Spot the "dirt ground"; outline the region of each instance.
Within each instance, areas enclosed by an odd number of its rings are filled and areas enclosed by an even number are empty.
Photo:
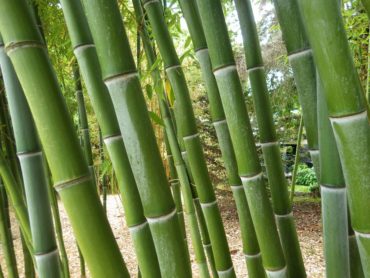
[[[320,217],[320,206],[318,202],[306,201],[301,200],[294,205],[294,214],[296,218],[300,243],[302,250],[307,274],[309,278],[319,278],[324,277],[324,265],[322,245],[322,231]],[[244,259],[242,252],[242,246],[236,211],[231,192],[218,190],[217,195],[225,227],[234,266],[236,271],[237,277],[248,277]],[[133,277],[137,277],[137,269],[136,260],[128,230],[125,224],[121,202],[119,196],[108,196],[107,207],[109,220],[116,238],[120,247],[125,261],[130,273]],[[61,219],[63,227],[63,234],[69,260],[69,264],[71,277],[81,277],[79,259],[74,237],[66,214],[62,204],[60,202]],[[17,254],[18,266],[21,267],[23,263],[18,230],[15,224],[13,227],[13,234],[15,246]],[[0,247],[0,262],[6,278],[6,268]],[[192,256],[192,265],[194,277],[198,277],[197,267]],[[25,276],[20,268],[21,277]]]

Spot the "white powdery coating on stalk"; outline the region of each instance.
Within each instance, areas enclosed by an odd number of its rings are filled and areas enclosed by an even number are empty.
[[[56,256],[54,255],[59,255],[59,252],[57,248],[53,250],[45,253],[39,254],[34,254],[34,255],[37,261],[38,260],[43,260],[49,257]]]
[[[307,49],[297,52],[294,53],[289,55],[288,58],[290,60],[291,60],[304,56],[311,54],[312,54],[312,50],[310,49]]]
[[[174,65],[172,66],[171,66],[165,69],[167,73],[168,72],[172,70],[176,70],[182,67],[180,66],[182,65]]]
[[[195,134],[183,137],[184,142],[185,141],[193,139],[197,137],[199,137],[199,133],[197,133]]]
[[[201,203],[201,207],[203,208],[207,208],[217,205],[217,200],[207,203]]]
[[[243,185],[233,185],[231,186],[230,186],[233,192],[236,193],[239,191],[243,190],[244,192],[244,188]]]
[[[150,224],[156,224],[166,222],[170,220],[175,216],[177,217],[177,210],[175,207],[171,212],[165,215],[159,217],[153,218],[147,218],[147,220],[149,223]]]
[[[18,153],[17,155],[19,159],[20,160],[21,160],[32,157],[38,156],[42,156],[42,151],[38,151],[36,152],[32,152],[22,153]]]
[[[143,223],[130,227],[128,227],[128,228],[130,232],[130,233],[134,233],[139,231],[145,228],[148,224],[147,220],[146,222],[145,220]]]
[[[279,142],[277,141],[272,142],[260,143],[260,146],[263,148],[271,147],[272,146],[279,145]]]
[[[218,274],[220,278],[224,277],[228,277],[234,272],[234,268],[232,265],[229,269],[222,271],[217,271]]]
[[[85,50],[91,48],[95,48],[95,45],[93,44],[83,44],[85,45],[80,45],[76,47],[75,47],[73,51],[76,56],[78,55]]]
[[[293,212],[290,212],[290,213],[283,215],[281,215],[275,214],[275,218],[277,219],[284,218],[293,218]]]
[[[248,73],[258,70],[263,70],[266,68],[263,66],[259,66],[255,67],[249,68],[247,70]]]
[[[214,75],[217,77],[221,77],[229,75],[230,71],[231,72],[237,71],[237,69],[235,65],[231,65],[217,69],[214,71]]]
[[[131,79],[138,78],[138,73],[136,72],[130,72],[132,73],[127,73],[123,74],[108,78],[105,80],[104,81],[107,87],[116,85],[122,83],[120,82],[125,83],[126,81],[130,81]]]
[[[247,258],[245,259],[253,259],[260,258],[261,257],[261,253],[259,251],[259,253],[251,255],[249,254],[245,254],[243,255]]]
[[[220,120],[220,121],[213,122],[213,124],[215,127],[220,125],[227,124],[227,122],[225,118],[224,120]]]
[[[197,50],[195,53],[195,54],[197,58],[197,60],[200,60],[202,55],[205,54],[203,55],[208,55],[209,51],[208,48],[204,48]]]
[[[246,183],[247,183],[258,180],[263,178],[263,173],[261,172],[253,176],[249,177],[241,177],[241,179],[244,185],[245,182]]]
[[[272,278],[286,278],[287,276],[287,268],[285,265],[285,267],[279,270],[273,271],[266,270],[267,277]]]
[[[108,145],[118,140],[122,140],[122,135],[115,135],[117,136],[112,136],[105,138],[104,137],[104,142],[107,146]]]

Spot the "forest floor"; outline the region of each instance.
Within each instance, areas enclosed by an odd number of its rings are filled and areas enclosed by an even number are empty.
[[[324,277],[324,265],[322,245],[322,230],[320,216],[320,202],[311,198],[297,197],[294,207],[294,213],[298,230],[299,241],[301,246],[308,277],[317,278]],[[248,277],[244,259],[237,215],[231,192],[224,190],[217,190],[217,196],[222,216],[237,277]],[[120,247],[129,271],[132,277],[137,277],[137,268],[135,255],[128,230],[125,224],[125,220],[119,195],[108,196],[107,205],[108,217],[117,241]],[[74,278],[81,277],[80,272],[80,263],[73,233],[68,219],[62,204],[60,202],[61,219],[63,227],[63,234],[66,247],[71,275]],[[21,251],[18,229],[13,224],[13,234],[17,254],[18,266],[23,266],[23,257]],[[191,258],[194,277],[199,277],[193,254]],[[4,272],[6,272],[5,263],[0,249],[0,262]],[[23,270],[20,269],[21,277],[23,277]],[[15,218],[12,214],[13,223]]]

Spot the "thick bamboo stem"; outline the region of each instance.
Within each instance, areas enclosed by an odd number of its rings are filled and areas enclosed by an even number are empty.
[[[3,253],[6,265],[7,270],[7,274],[9,278],[18,278],[19,276],[17,268],[17,263],[13,245],[12,242],[12,235],[10,229],[8,229],[7,218],[5,209],[5,205],[4,201],[6,192],[2,181],[0,178],[0,238],[2,245]]]
[[[287,277],[287,271],[284,256],[276,226],[273,212],[268,198],[264,180],[256,149],[248,115],[244,101],[243,93],[239,77],[236,68],[230,41],[220,1],[203,0],[197,2],[208,46],[213,69],[220,92],[221,99],[235,152],[239,175],[242,181],[249,206],[257,237],[261,250],[263,263],[268,277]]]
[[[144,215],[142,203],[136,183],[141,179],[135,180],[121,133],[119,125],[108,90],[103,81],[97,54],[85,15],[80,1],[62,0],[61,2],[75,54],[81,70],[82,77],[84,78],[88,93],[99,123],[101,129],[102,137],[105,143],[113,165],[114,170],[116,174],[124,208],[127,224],[134,242],[134,246],[142,276],[147,277],[160,275],[159,265],[153,240],[148,223]]]
[[[194,178],[197,190],[204,214],[214,252],[216,268],[220,275],[227,277],[234,277],[235,273],[233,267],[225,233],[212,184],[209,177],[202,148],[196,126],[194,114],[188,89],[184,74],[164,18],[162,6],[158,0],[154,1],[150,1],[144,0],[143,4],[152,27],[153,35],[157,42],[166,70],[167,75],[175,94],[176,99],[175,108],[175,117],[178,130],[178,134],[181,139],[182,150],[187,152],[187,156],[189,161],[191,171]]]
[[[280,153],[280,148],[275,128],[266,80],[264,66],[258,34],[253,12],[250,0],[234,0],[238,15],[242,33],[247,66],[254,104],[259,130],[261,144],[271,192],[273,210],[277,221],[281,241],[287,264],[288,272],[290,277],[306,277],[304,265],[294,221],[291,203],[289,199],[288,186],[283,169]]]
[[[5,44],[5,49],[12,62],[25,94],[37,128],[54,180],[56,188],[64,204],[77,240],[84,255],[92,277],[129,277],[128,273],[112,231],[105,215],[95,188],[81,149],[79,145],[72,121],[69,115],[56,78],[48,57],[43,40],[33,20],[26,1],[22,0],[10,1],[0,0],[0,30],[3,36]]]
[[[37,132],[34,126],[32,116],[17,77],[9,59],[3,51],[0,60],[3,72],[5,84],[9,105],[9,109],[15,137],[16,147],[17,153],[22,171],[24,185],[33,244],[34,248],[34,254],[37,266],[37,270],[39,277],[60,277],[61,271],[59,263],[59,254],[54,234],[54,230],[47,188],[48,187],[43,158],[40,145],[39,145]]]
[[[95,43],[102,69],[102,76],[109,90],[132,168],[138,187],[144,210],[144,214],[148,221],[157,253],[162,277],[187,277],[191,276],[190,264],[187,259],[188,253],[182,234],[174,203],[149,117],[134,61],[117,2],[113,0],[91,0],[83,1],[87,17]],[[139,225],[136,230],[144,226]]]
[[[239,176],[237,171],[235,155],[226,121],[216,80],[213,74],[208,49],[197,6],[194,0],[187,1],[179,0],[180,5],[189,29],[198,61],[199,61],[210,105],[211,115],[213,123],[219,143],[226,169],[229,183],[231,186],[237,208],[243,243],[243,251],[245,255],[249,275],[257,277],[265,277],[260,252],[244,190]]]
[[[353,62],[341,16],[341,10],[336,0],[321,1],[317,0],[299,0],[298,3],[309,40],[313,50],[313,54],[321,80],[327,103],[329,117],[332,124],[342,166],[344,177],[348,190],[348,199],[352,226],[356,234],[365,277],[370,277],[370,223],[367,218],[367,213],[370,209],[370,192],[369,188],[370,182],[370,132],[368,108],[363,89]]]
[[[321,186],[322,206],[323,231],[324,237],[324,251],[326,266],[326,277],[350,277],[349,241],[348,234],[347,197],[344,179],[338,151],[335,140],[333,131],[329,120],[327,106],[321,82],[318,76],[317,84],[318,112],[319,142],[320,152],[320,178],[319,182]]]

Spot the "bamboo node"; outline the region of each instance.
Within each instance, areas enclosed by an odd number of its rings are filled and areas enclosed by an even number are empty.
[[[122,139],[122,135],[120,134],[118,135],[111,136],[104,138],[104,141],[107,146],[108,145],[114,142],[115,141],[120,140]]]
[[[213,125],[216,126],[227,123],[226,119],[222,120],[213,122]]]
[[[303,50],[296,52],[293,53],[289,55],[288,54],[288,58],[290,61],[296,58],[307,55],[312,54],[312,50],[310,49],[303,49]]]
[[[95,48],[95,45],[93,44],[86,44],[82,45],[79,45],[74,48],[73,51],[76,56],[83,51],[89,48]]]
[[[282,269],[276,270],[266,270],[267,275],[269,278],[280,277],[286,277],[287,273],[287,268],[285,265]]]
[[[183,140],[186,141],[193,139],[197,137],[199,137],[199,133],[197,133],[195,134],[183,137]]]
[[[259,173],[253,176],[247,177],[243,177],[242,175],[241,179],[244,184],[244,182],[246,183],[256,180],[261,179],[263,178],[263,174],[264,173],[260,172]]]
[[[161,223],[165,222],[169,220],[175,216],[177,216],[177,210],[175,207],[171,212],[165,215],[153,218],[151,218],[147,217],[147,221],[150,223],[148,224]]]
[[[104,81],[107,87],[108,87],[117,83],[129,81],[131,79],[138,78],[138,74],[136,71],[134,72],[125,73],[106,78]]]
[[[9,56],[11,52],[15,51],[19,49],[26,48],[36,48],[45,49],[45,45],[42,44],[42,43],[35,41],[22,41],[20,42],[12,42],[7,45],[5,45],[5,51],[7,54]]]
[[[195,53],[196,56],[201,55],[204,51],[204,53],[208,53],[209,52],[208,48],[203,48],[196,50]]]
[[[173,70],[175,70],[181,68],[181,65],[174,65],[169,67],[168,67],[164,70],[166,70],[166,72]]]
[[[60,192],[61,191],[64,189],[72,187],[83,183],[91,180],[92,178],[90,174],[88,174],[74,179],[72,179],[68,181],[62,182],[58,184],[54,184],[56,185],[54,186],[56,190],[56,191]]]
[[[275,213],[275,218],[292,218],[293,216],[293,212],[290,212],[290,213],[282,215],[276,214]]]
[[[214,69],[214,74],[216,77],[219,76],[226,75],[230,72],[237,71],[236,65],[234,64],[232,65],[228,65],[224,67],[219,68],[215,70]]]
[[[217,271],[218,275],[221,277],[229,277],[229,274],[233,272],[234,270],[233,264],[229,269],[221,271]]]
[[[272,142],[260,143],[260,146],[263,148],[271,147],[272,146],[279,145],[279,142],[277,141]]]
[[[25,152],[17,153],[17,155],[19,159],[19,160],[28,158],[36,156],[42,156],[42,151],[39,151],[35,152]]]
[[[128,228],[131,234],[132,233],[136,232],[140,230],[141,230],[149,224],[147,223],[149,222],[145,221],[143,223],[130,227],[128,227]]]
[[[249,255],[251,254],[245,254],[244,252],[244,256],[248,259],[252,259],[256,258],[261,257],[261,252],[258,252],[260,253]]]
[[[59,252],[57,248],[53,249],[52,251],[48,251],[44,253],[37,253],[39,254],[35,253],[35,255],[34,253],[36,260],[39,259],[52,256],[56,254],[59,254]]]
[[[248,73],[259,70],[263,70],[266,68],[263,66],[257,66],[249,68],[247,70]]]
[[[349,123],[360,120],[363,120],[363,118],[367,119],[368,115],[367,114],[367,110],[354,114],[348,115],[347,115],[340,117],[329,117],[332,124],[335,123]]]
[[[355,230],[355,234],[357,238],[363,238],[370,239],[370,234],[360,232],[356,231]]]
[[[217,200],[214,200],[214,201],[207,203],[201,203],[201,207],[203,208],[207,208],[217,205]]]

